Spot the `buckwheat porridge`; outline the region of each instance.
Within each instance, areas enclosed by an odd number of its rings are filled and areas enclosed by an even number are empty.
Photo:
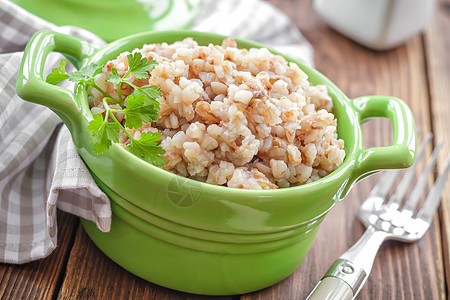
[[[160,117],[156,122],[145,124],[141,129],[126,129],[137,140],[144,131],[160,132],[162,136],[160,144],[165,150],[166,163],[164,169],[173,173],[212,184],[245,189],[272,189],[290,187],[314,181],[329,174],[341,164],[345,156],[343,140],[337,137],[336,120],[331,112],[333,104],[325,86],[312,86],[307,80],[307,76],[295,63],[289,63],[280,56],[272,54],[266,49],[238,49],[233,39],[225,39],[221,45],[199,46],[191,37],[173,44],[149,44],[138,50],[150,60],[155,60],[159,63],[150,73],[149,79],[139,80],[131,76],[132,83],[138,86],[157,85],[162,93],[160,99]],[[116,59],[108,62],[96,79],[96,84],[112,95],[117,95],[117,86],[105,80],[114,66],[120,75],[125,74],[128,68],[127,53],[123,53]],[[101,94],[94,90],[91,110],[93,114],[104,112]],[[122,85],[122,96],[130,95],[134,89],[128,85]],[[130,142],[127,136],[121,131],[119,144],[125,146]]]

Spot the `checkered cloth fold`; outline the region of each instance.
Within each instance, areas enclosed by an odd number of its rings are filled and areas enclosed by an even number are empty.
[[[88,170],[76,151],[68,131],[55,114],[47,108],[21,100],[15,93],[15,82],[23,53],[18,51],[22,51],[30,38],[36,32],[42,30],[52,30],[80,37],[98,48],[105,44],[100,38],[85,30],[73,27],[59,27],[35,16],[9,1],[0,0],[0,209],[0,262],[13,263],[23,263],[46,257],[57,246],[57,231],[56,212],[57,208],[95,222],[100,230],[109,231],[111,223],[111,211],[109,199],[95,183]],[[225,1],[203,0],[202,12],[191,29],[218,33],[258,41],[312,65],[312,49],[293,23],[283,14],[267,2],[256,0],[229,0]],[[47,59],[48,71],[57,65],[60,57],[56,53]]]

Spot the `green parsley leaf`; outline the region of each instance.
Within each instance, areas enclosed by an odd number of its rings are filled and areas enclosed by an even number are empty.
[[[117,69],[113,67],[111,73],[108,74],[108,81],[116,85],[118,85],[120,83],[124,82],[124,79],[119,75]]]
[[[60,64],[59,68],[56,68],[52,69],[52,73],[49,74],[46,79],[46,82],[51,84],[55,85],[59,83],[64,80],[68,79],[69,75],[67,73],[65,69],[65,64],[66,66],[67,61],[66,59],[62,59],[60,63]]]
[[[95,64],[91,64],[69,74],[65,70],[67,59],[61,60],[59,68],[54,68],[45,81],[51,84],[57,84],[66,79],[76,83],[79,82],[92,86],[104,95],[103,101],[107,115],[118,112],[124,113],[126,118],[126,124],[128,128],[141,128],[143,123],[147,123],[152,122],[159,118],[159,103],[157,100],[162,94],[157,86],[139,87],[134,85],[128,75],[132,74],[139,79],[149,78],[148,71],[151,71],[158,63],[153,60],[149,61],[145,58],[143,58],[141,53],[137,53],[128,55],[129,65],[129,70],[124,76],[120,76],[116,68],[108,75],[108,81],[116,85],[126,83],[134,88],[134,93],[126,98],[127,105],[124,109],[124,100],[116,100],[95,84],[94,77],[102,72],[102,67]],[[93,145],[93,150],[99,154],[103,153],[114,143],[118,143],[120,136],[118,131],[123,130],[131,140],[131,144],[126,147],[129,152],[146,161],[156,166],[164,166],[166,159],[160,155],[165,153],[165,150],[157,144],[161,137],[160,133],[143,132],[139,140],[134,139],[117,119],[113,118],[114,122],[109,122],[100,114],[95,114],[86,129],[90,132],[89,140]],[[108,102],[118,104],[123,108],[119,110],[109,108]]]
[[[141,79],[148,78],[149,75],[148,75],[147,71],[151,71],[158,63],[154,60],[150,60],[150,62],[147,58],[143,58],[141,52],[137,52],[133,54],[130,54],[127,56],[129,65],[129,69],[127,73],[129,74],[133,74],[136,78]]]
[[[89,122],[89,124],[87,128],[91,135],[89,139],[93,146],[94,151],[100,154],[102,153],[112,145],[112,142],[118,142],[120,137],[118,131],[121,129],[119,124],[115,123],[110,123],[104,120],[102,114],[95,114],[93,120]]]
[[[165,154],[165,150],[161,147],[157,145],[157,141],[159,141],[162,135],[159,133],[144,132],[139,140],[133,140],[131,144],[126,147],[129,152],[133,154],[147,162],[159,167],[164,166],[166,159],[159,154]]]
[[[134,90],[133,95],[145,95],[147,102],[156,106],[157,110],[159,110],[160,106],[159,102],[156,99],[162,96],[162,92],[159,91],[159,87],[155,85],[150,85],[152,86],[144,87],[135,87],[135,92]]]
[[[70,73],[68,79],[73,82],[80,82],[85,83],[91,85],[94,83],[94,77],[98,74],[102,72],[102,68],[100,67],[96,64],[91,64],[89,65],[84,67],[77,71]]]
[[[126,126],[129,128],[138,128],[142,127],[142,122],[146,123],[154,121],[159,118],[158,110],[155,105],[146,101],[146,96],[137,94],[139,95],[131,95],[126,98],[127,103],[127,107],[123,111],[126,116]]]

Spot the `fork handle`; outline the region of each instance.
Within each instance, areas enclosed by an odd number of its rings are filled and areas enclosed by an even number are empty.
[[[353,299],[368,276],[362,267],[356,270],[354,265],[350,260],[339,258],[313,290],[307,298],[307,300],[326,300]]]
[[[354,295],[352,288],[343,280],[336,277],[330,276],[328,277],[324,277],[316,286],[310,294],[307,299],[310,300],[351,300]]]
[[[382,243],[389,235],[385,232],[376,230],[372,225],[369,225],[365,232],[357,242],[353,246],[340,256],[318,284],[316,286],[307,298],[309,300],[313,300],[324,299],[328,300],[349,299],[354,299],[364,284],[370,272],[377,253]],[[344,298],[350,295],[350,298]]]

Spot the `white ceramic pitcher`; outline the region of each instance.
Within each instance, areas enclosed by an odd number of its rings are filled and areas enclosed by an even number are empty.
[[[420,32],[426,25],[432,16],[436,0],[314,0],[314,7],[317,12],[331,27],[359,43],[372,49],[379,50],[386,50],[395,47],[399,45]]]

